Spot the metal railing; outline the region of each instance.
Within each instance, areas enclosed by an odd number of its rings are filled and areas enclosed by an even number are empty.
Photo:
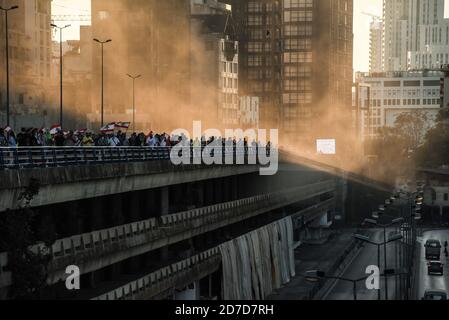
[[[171,158],[172,147],[96,147],[0,147],[0,170],[11,169],[34,168],[41,168],[71,166],[90,165],[110,163],[119,163],[170,160]],[[232,160],[242,159],[245,164],[250,162],[250,158],[257,158],[257,154],[262,150],[266,149],[266,155],[270,155],[270,151],[265,148],[249,147],[242,148],[228,147],[223,147],[218,157],[222,157],[225,164],[225,158],[232,156]],[[200,158],[205,152],[214,157],[215,147],[205,147],[186,147],[190,154],[190,159]]]
[[[55,267],[61,264],[72,263],[76,256],[82,260],[89,260],[90,253],[103,254],[117,252],[117,248],[127,250],[175,235],[187,230],[191,232],[196,228],[200,228],[205,225],[211,226],[222,221],[232,221],[248,218],[248,214],[244,214],[245,210],[249,213],[257,212],[255,206],[266,208],[278,207],[282,204],[289,204],[303,198],[309,198],[321,193],[327,192],[333,189],[334,185],[332,181],[324,181],[318,183],[251,197],[177,213],[118,226],[107,229],[99,230],[62,239],[58,239],[53,245],[48,248],[42,242],[29,248],[35,253],[45,253],[51,256]]]
[[[217,262],[221,261],[221,255],[218,248],[214,248],[158,270],[118,288],[96,297],[90,300],[132,300],[139,299],[153,288],[154,289],[160,289],[157,291],[162,291],[171,287],[176,283],[176,279],[184,277],[191,278],[190,273],[211,262]]]

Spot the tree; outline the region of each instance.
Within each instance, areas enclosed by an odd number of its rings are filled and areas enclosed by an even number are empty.
[[[437,118],[436,126],[430,130],[425,137],[425,142],[418,150],[416,156],[416,161],[419,166],[426,167],[437,167],[449,164],[449,109],[447,108],[441,110]]]
[[[46,287],[47,273],[47,267],[52,257],[44,252],[33,252],[29,248],[37,243],[37,238],[33,231],[32,225],[35,217],[35,213],[30,207],[31,202],[39,191],[39,184],[36,180],[32,180],[29,185],[19,198],[22,203],[20,210],[10,211],[0,214],[0,252],[8,252],[8,267],[12,273],[13,283],[10,294],[10,299],[34,299],[39,298],[39,293]],[[48,248],[54,240],[54,234],[44,241]]]
[[[408,152],[410,151],[414,152],[423,144],[426,133],[429,128],[428,122],[429,118],[426,112],[420,111],[415,111],[413,112],[402,113],[397,116],[395,121],[395,125],[394,130],[396,135],[398,139],[402,139]]]

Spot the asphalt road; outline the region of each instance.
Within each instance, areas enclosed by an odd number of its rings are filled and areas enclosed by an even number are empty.
[[[445,257],[444,252],[444,242],[447,241],[449,242],[449,230],[439,230],[437,231],[431,231],[423,233],[423,237],[418,239],[419,245],[421,246],[420,255],[419,280],[418,293],[418,297],[421,298],[423,297],[426,290],[442,290],[449,293],[449,259]],[[441,261],[444,265],[444,276],[436,275],[428,275],[427,264],[428,261],[425,258],[425,253],[424,244],[428,239],[432,239],[439,240],[442,244]]]
[[[359,279],[367,276],[366,272],[366,268],[371,265],[377,265],[378,263],[377,256],[378,258],[377,246],[369,244],[365,244],[364,247],[351,263],[348,266],[341,276],[348,279]],[[325,300],[353,300],[353,283],[339,280],[335,282],[335,283],[324,297]],[[366,287],[365,281],[362,281],[357,284],[357,300],[378,300],[378,290],[368,290]],[[395,243],[391,243],[387,245],[387,268],[395,268]],[[388,279],[388,292],[389,300],[395,299],[396,284],[394,276]],[[383,230],[373,230],[373,235],[371,236],[371,240],[379,243],[383,242]],[[384,278],[381,276],[380,285],[381,299],[385,301],[385,285]],[[384,251],[382,245],[380,252],[381,259],[380,270],[384,270]],[[395,231],[393,230],[387,230],[390,233]]]

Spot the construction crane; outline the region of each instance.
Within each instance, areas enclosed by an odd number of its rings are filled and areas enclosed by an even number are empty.
[[[86,15],[52,15],[51,20],[54,22],[91,22],[91,15],[84,14]]]
[[[363,12],[362,13],[362,14],[368,16],[372,17],[374,22],[380,21],[383,19],[379,16],[371,13]]]

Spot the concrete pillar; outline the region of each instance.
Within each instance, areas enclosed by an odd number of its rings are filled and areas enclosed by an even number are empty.
[[[170,259],[170,255],[169,248],[170,247],[166,246],[160,249],[160,259],[163,261],[169,260]]]
[[[238,178],[237,176],[233,176],[232,179],[232,196],[233,200],[238,200],[239,196],[238,189]]]
[[[215,203],[222,203],[223,201],[222,186],[223,188],[223,180],[221,179],[218,179],[214,180],[214,197]]]
[[[197,201],[195,204],[196,207],[204,207],[204,189],[203,184],[202,182],[198,182],[196,185]]]
[[[39,225],[37,228],[37,233],[38,239],[52,239],[57,240],[58,236],[57,234],[56,225],[52,215],[51,212],[45,212],[40,215],[41,219],[40,217]]]
[[[97,286],[98,281],[97,280],[97,272],[99,271],[95,271],[90,273],[88,278],[89,286],[90,288],[95,289]]]
[[[155,193],[156,189],[150,189],[152,190],[147,190],[143,192],[143,201],[144,203],[143,214],[142,218],[146,219],[157,216],[157,207]]]
[[[89,200],[89,213],[88,211],[89,219],[89,229],[93,231],[94,230],[100,230],[104,228],[103,215],[103,211],[104,207],[103,203],[104,199],[102,198],[99,199],[95,198]]]
[[[204,181],[205,187],[205,205],[208,206],[212,205],[214,202],[214,198],[213,185],[214,187],[213,181]]]
[[[108,217],[110,227],[111,226],[117,226],[125,224],[125,218],[123,214],[123,196],[122,194],[118,194],[111,197],[110,197],[108,205],[109,208],[107,217]]]
[[[82,217],[80,213],[80,207],[79,202],[74,202],[68,203],[63,205],[63,212],[60,214],[66,214],[64,226],[65,226],[65,232],[67,236],[71,236],[81,234],[83,233],[83,221]]]
[[[141,201],[140,192],[133,192],[128,195],[128,200],[126,204],[128,208],[128,214],[129,222],[134,222],[142,220],[141,217]]]
[[[164,187],[160,189],[160,215],[162,216],[170,214],[170,200],[169,187]]]

